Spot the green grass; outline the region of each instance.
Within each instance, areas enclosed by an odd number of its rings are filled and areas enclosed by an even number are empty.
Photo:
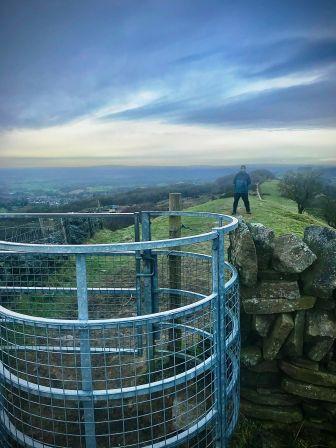
[[[253,215],[247,218],[248,221],[259,222],[273,229],[277,235],[292,233],[302,237],[305,228],[310,225],[318,225],[323,226],[327,225],[324,221],[306,213],[299,215],[297,211],[297,206],[295,202],[281,196],[278,187],[278,181],[270,181],[262,184],[260,189],[263,196],[263,201],[258,200],[256,197],[252,197],[252,209]]]
[[[64,297],[50,294],[47,296],[40,296],[33,293],[27,293],[29,294],[20,295],[17,299],[16,305],[17,309],[15,311],[26,315],[43,317],[48,318],[66,318],[73,310],[73,305],[69,299],[67,301]]]
[[[319,225],[326,226],[325,222],[314,217],[308,214],[298,215],[296,203],[288,199],[281,197],[278,188],[278,181],[271,181],[261,184],[261,194],[264,195],[261,202],[256,196],[250,195],[252,215],[247,215],[242,203],[239,204],[238,213],[240,213],[247,222],[259,222],[273,229],[277,235],[292,233],[302,237],[305,228],[309,225]],[[133,226],[131,226],[114,232],[107,230],[98,231],[89,243],[105,243],[126,242],[133,241]],[[222,198],[196,205],[185,209],[191,211],[205,211],[217,213],[231,214],[232,206],[232,198]],[[216,223],[210,220],[195,218],[183,218],[183,225],[188,228],[182,228],[182,236],[209,231]],[[152,239],[164,239],[168,237],[168,218],[156,218],[152,224]]]
[[[242,415],[240,415],[239,421],[229,445],[230,448],[260,448],[264,446],[275,448],[336,448],[335,434],[329,434],[323,431],[320,432],[310,425],[309,421],[302,423],[288,425],[272,422],[268,422],[253,420]]]

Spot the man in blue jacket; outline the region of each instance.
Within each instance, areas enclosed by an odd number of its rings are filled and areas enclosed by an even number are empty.
[[[251,180],[249,175],[246,171],[246,166],[242,164],[240,171],[235,175],[234,180],[234,190],[233,215],[236,215],[238,203],[240,198],[243,200],[247,214],[251,214],[249,201],[248,194],[249,185],[251,184]]]

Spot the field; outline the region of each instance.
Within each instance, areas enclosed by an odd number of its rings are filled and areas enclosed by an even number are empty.
[[[247,215],[242,203],[239,204],[238,213],[240,213],[247,222],[259,222],[273,229],[277,236],[288,233],[293,233],[302,238],[305,227],[312,225],[326,225],[324,221],[318,219],[308,214],[298,215],[296,203],[288,199],[281,197],[278,188],[278,181],[269,181],[262,184],[260,189],[263,199],[261,202],[257,196],[250,195],[250,199],[252,215]],[[98,243],[121,242],[132,241],[134,233],[133,226],[112,232],[108,230],[103,230],[97,233],[90,241],[92,243]],[[232,198],[220,198],[187,208],[188,211],[206,211],[216,213],[232,214]],[[206,220],[195,218],[183,218],[182,236],[209,231],[216,223],[211,220]],[[152,238],[162,239],[167,238],[168,232],[168,220],[165,218],[158,218],[153,221],[152,228]]]

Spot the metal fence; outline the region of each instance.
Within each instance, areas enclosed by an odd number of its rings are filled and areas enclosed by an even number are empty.
[[[135,225],[127,230],[134,232],[133,241],[109,244],[67,244],[67,220],[96,220],[91,236],[104,229],[104,220],[118,219],[123,215],[97,214],[80,214],[18,215],[2,214],[0,221],[0,330],[1,353],[0,358],[0,445],[6,447],[87,447],[225,447],[237,421],[239,402],[239,349],[240,345],[238,280],[235,269],[225,261],[224,237],[238,225],[235,218],[219,214],[188,212],[142,212],[131,215]],[[207,232],[174,239],[152,239],[153,222],[162,222],[171,215],[213,224]]]

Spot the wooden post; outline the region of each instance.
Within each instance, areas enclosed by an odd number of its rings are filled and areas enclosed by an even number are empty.
[[[181,257],[177,255],[171,254],[169,256],[169,288],[180,290],[181,288]],[[182,334],[180,329],[175,328],[171,328],[169,332],[169,350],[173,352],[177,352],[181,350],[181,342]],[[169,238],[172,239],[181,237],[181,216],[169,216]],[[169,193],[169,211],[180,211],[182,208],[181,193]],[[178,308],[181,304],[181,296],[171,292],[169,301],[170,303],[170,309]],[[176,251],[181,249],[179,247],[171,249]],[[174,324],[178,323],[176,320]]]
[[[181,217],[179,216],[170,216],[169,219],[169,238],[177,238],[181,237]],[[169,211],[181,211],[182,209],[181,193],[169,193]]]

